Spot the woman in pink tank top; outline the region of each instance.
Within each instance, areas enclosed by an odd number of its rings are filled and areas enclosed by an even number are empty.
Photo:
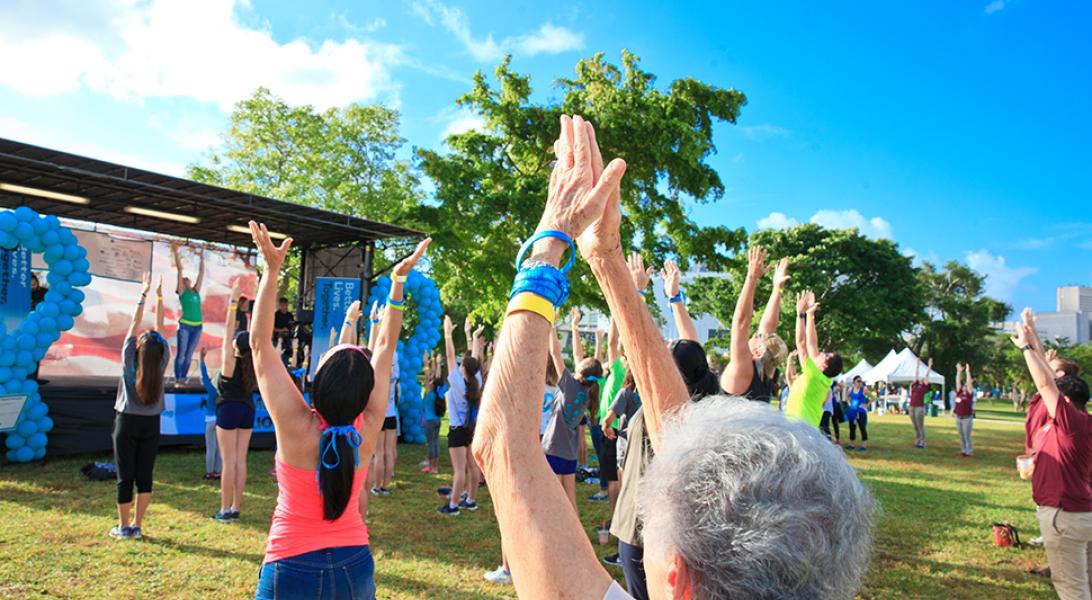
[[[374,452],[387,407],[392,362],[403,318],[405,277],[422,256],[430,240],[422,240],[415,253],[394,268],[387,312],[370,351],[356,346],[359,301],[351,307],[342,328],[340,343],[320,357],[311,393],[312,408],[308,407],[272,343],[279,273],[292,241],[288,239],[276,247],[264,225],[250,223],[251,233],[266,263],[252,317],[251,344],[259,387],[275,427],[277,443],[276,468],[279,490],[256,594],[258,600],[281,598],[375,599],[374,569],[366,526],[357,507],[369,458]]]

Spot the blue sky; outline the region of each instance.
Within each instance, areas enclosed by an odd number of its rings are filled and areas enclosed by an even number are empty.
[[[438,0],[363,2],[260,0],[113,0],[101,2],[13,0],[0,23],[0,135],[177,175],[215,141],[234,102],[262,84],[293,102],[326,106],[378,101],[400,108],[408,146],[439,147],[445,134],[477,125],[476,117],[453,106],[475,70],[490,72],[505,51],[513,53],[515,69],[531,75],[539,100],[553,97],[552,80],[571,73],[576,60],[602,50],[616,63],[623,47],[637,54],[663,85],[685,75],[745,92],[749,101],[737,123],[716,128],[717,154],[712,160],[728,187],[721,202],[693,209],[700,220],[754,228],[814,221],[830,226],[859,226],[868,236],[892,238],[906,251],[935,262],[958,258],[988,275],[989,292],[1019,307],[1053,310],[1056,285],[1092,283],[1092,153],[1087,146],[1092,134],[1092,37],[1086,34],[1092,11],[1089,3],[992,0],[953,2],[603,3],[450,2]]]

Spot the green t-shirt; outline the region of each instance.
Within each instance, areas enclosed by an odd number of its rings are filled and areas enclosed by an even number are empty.
[[[822,373],[815,364],[812,358],[808,357],[804,364],[803,372],[791,385],[786,411],[788,417],[803,420],[817,427],[821,422],[824,403],[831,386],[833,379]]]
[[[598,414],[598,418],[600,425],[613,404],[615,397],[621,389],[626,374],[626,370],[622,358],[618,357],[615,361],[608,366],[609,374],[605,381],[600,384],[600,398]],[[618,423],[617,419],[610,425],[617,429]]]
[[[180,323],[193,326],[197,326],[202,324],[202,311],[200,294],[191,288],[182,292],[179,297],[182,310],[182,315],[180,319]]]

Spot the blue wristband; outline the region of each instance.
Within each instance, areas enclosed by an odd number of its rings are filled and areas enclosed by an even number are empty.
[[[405,306],[405,298],[400,301],[396,301],[388,296],[387,304],[391,306],[400,308]]]
[[[687,297],[681,287],[678,294],[670,298],[669,301],[671,303],[678,303],[680,302],[685,303]]]
[[[524,256],[534,243],[539,240],[549,238],[557,238],[567,243],[570,247],[570,253],[568,261],[560,268],[560,272],[564,275],[568,274],[574,264],[576,251],[573,241],[568,235],[563,232],[556,230],[544,230],[536,233],[522,245],[517,255],[516,262],[517,269],[520,269]]]
[[[549,266],[537,266],[523,269],[517,273],[510,294],[510,299],[520,292],[531,292],[546,299],[556,308],[562,307],[569,295],[569,284],[567,279],[560,269]]]
[[[640,295],[644,298],[647,298],[647,292],[643,290],[637,290]]]

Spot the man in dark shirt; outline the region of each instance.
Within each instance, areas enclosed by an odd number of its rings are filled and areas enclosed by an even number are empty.
[[[294,315],[289,310],[289,303],[287,298],[283,297],[279,300],[278,309],[274,316],[273,340],[275,345],[279,341],[281,342],[282,356],[282,360],[288,361],[292,350],[291,343],[291,330],[295,323]]]
[[[1026,422],[1026,443],[1033,453],[1032,491],[1055,590],[1061,600],[1088,598],[1090,591],[1089,562],[1092,558],[1092,488],[1089,477],[1092,466],[1092,417],[1086,411],[1089,394],[1088,384],[1075,375],[1055,378],[1034,328],[1033,315],[1026,309],[1023,322],[1011,340],[1022,351],[1038,391],[1038,396],[1029,406]]]

